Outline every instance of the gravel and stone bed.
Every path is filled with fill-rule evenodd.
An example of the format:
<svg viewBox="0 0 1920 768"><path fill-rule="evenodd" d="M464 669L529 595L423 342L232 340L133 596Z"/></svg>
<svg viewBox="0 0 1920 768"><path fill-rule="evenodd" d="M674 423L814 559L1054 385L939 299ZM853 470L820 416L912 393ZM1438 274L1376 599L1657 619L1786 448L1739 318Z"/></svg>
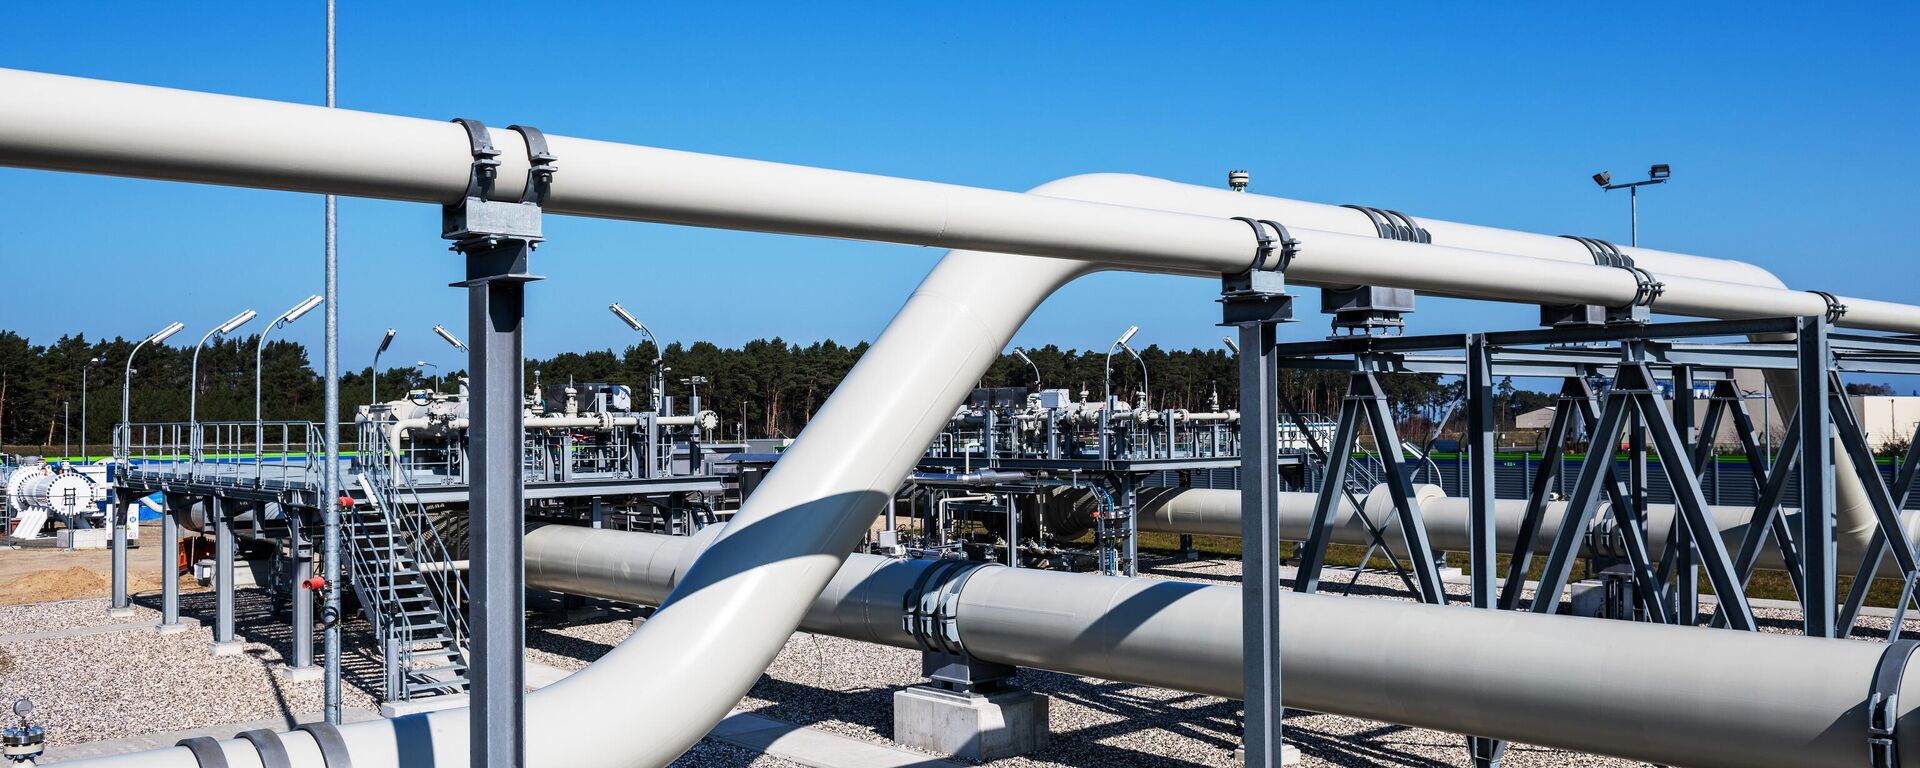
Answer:
<svg viewBox="0 0 1920 768"><path fill-rule="evenodd" d="M142 629L0 645L0 697L33 696L54 744L68 744L320 710L321 683L287 683L273 671L289 638L283 617L267 616L268 600L258 589L239 593L240 635L248 643L242 656L210 656L211 630L204 626L164 637ZM1051 696L1052 746L1036 754L991 763L1004 768L1097 768L1105 766L1233 766L1239 731L1240 702L1176 691L1025 669L1015 684ZM798 632L741 703L740 709L854 738L890 744L893 693L922 681L917 652ZM1460 736L1348 717L1289 711L1288 738L1303 750L1305 766L1468 766ZM596 618L569 624L560 613L532 613L528 620L528 659L563 669L580 670L632 634L637 611L615 608ZM126 622L149 625L157 621L150 596L136 596L136 616L121 620L105 616L106 600L84 600L0 608L0 635ZM379 674L365 623L347 624L347 706L372 710ZM1233 585L1240 579L1238 560L1147 560L1144 576ZM673 765L781 768L799 764L707 738ZM1643 765L1635 762L1514 744L1505 762L1510 768ZM1397 576L1372 571L1360 577L1353 594L1369 599L1411 600ZM1758 607L1765 631L1797 633L1797 610ZM183 614L211 622L212 594L183 595ZM1864 640L1883 642L1889 619L1867 615L1861 621ZM1327 592L1345 592L1348 573L1329 573ZM1465 585L1448 585L1449 595L1465 598ZM1909 631L1920 631L1920 618L1908 622Z"/></svg>
<svg viewBox="0 0 1920 768"><path fill-rule="evenodd" d="M119 624L157 624L161 617L157 611L138 605L133 606L134 614L129 617L112 617L106 612L110 601L103 599L85 599L44 603L0 606L0 636L25 634Z"/></svg>

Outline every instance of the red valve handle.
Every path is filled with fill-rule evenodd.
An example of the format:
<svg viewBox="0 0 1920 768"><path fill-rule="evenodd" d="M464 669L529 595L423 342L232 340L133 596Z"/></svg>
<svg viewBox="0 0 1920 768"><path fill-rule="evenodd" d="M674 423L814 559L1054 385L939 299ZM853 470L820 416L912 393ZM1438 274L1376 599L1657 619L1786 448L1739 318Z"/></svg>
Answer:
<svg viewBox="0 0 1920 768"><path fill-rule="evenodd" d="M301 588L312 591L317 591L326 588L326 581L323 577L315 576L307 579L300 584Z"/></svg>

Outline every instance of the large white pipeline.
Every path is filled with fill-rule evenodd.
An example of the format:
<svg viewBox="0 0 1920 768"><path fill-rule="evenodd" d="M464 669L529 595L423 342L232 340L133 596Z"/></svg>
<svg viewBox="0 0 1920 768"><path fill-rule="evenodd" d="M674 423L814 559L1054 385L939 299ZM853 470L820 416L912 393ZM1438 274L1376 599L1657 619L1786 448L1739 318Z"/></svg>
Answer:
<svg viewBox="0 0 1920 768"><path fill-rule="evenodd" d="M1661 626L1522 612L1452 609L1382 600L1282 593L1283 701L1291 707L1683 766L1718 768L1851 768L1867 764L1863 702L1884 644ZM1233 586L984 566L960 585L954 614L961 643L983 660L1232 698L1241 697L1240 593ZM669 595L714 532L682 537L549 526L532 531L526 540L527 580L534 587L649 605ZM802 630L899 647L918 647L902 628L901 605L934 561L852 555L802 617ZM1902 698L1901 766L1920 765L1920 715L1911 703L1918 690ZM1901 691L1920 684L1920 670L1909 666Z"/></svg>
<svg viewBox="0 0 1920 768"><path fill-rule="evenodd" d="M1241 536L1241 499L1239 491L1184 488L1147 488L1139 491L1138 520L1141 531L1231 537ZM1464 552L1471 548L1469 501L1464 498L1447 496L1435 485L1419 485L1417 495L1432 547L1439 551ZM1316 497L1314 493L1284 492L1278 495L1278 538L1297 542L1307 537ZM1727 552L1737 552L1747 534L1753 511L1751 507L1709 506L1707 511L1719 529ZM1501 554L1509 552L1517 540L1526 509L1525 500L1499 499L1494 503L1495 534ZM1342 497L1334 513L1333 543L1366 546L1374 542L1351 504ZM1647 544L1656 558L1665 551L1676 508L1665 504L1651 504L1647 511ZM1546 555L1564 518L1566 502L1550 502L1532 546L1535 554ZM1393 508L1391 497L1382 484L1360 500L1368 518L1377 525L1385 521ZM1860 546L1838 546L1836 564L1842 574L1856 573L1866 551ZM1404 534L1391 524L1382 530L1382 538L1397 557L1407 556ZM1755 566L1765 569L1782 568L1778 550L1770 544L1762 549ZM1920 530L1920 512L1902 512L1903 525L1910 541ZM1610 514L1595 515L1590 530L1604 534L1615 527ZM1799 510L1783 509L1790 529L1799 531ZM1898 576L1897 566L1883 559L1880 574L1890 577ZM1049 503L1071 505L1072 498L1058 497Z"/></svg>
<svg viewBox="0 0 1920 768"><path fill-rule="evenodd" d="M922 451L1034 307L1062 283L1099 268L1210 276L1243 270L1254 258L1252 230L1228 216L1260 215L1275 199L1241 195L1225 210L1170 212L1110 176L1057 181L1028 195L553 136L549 146L561 160L546 210L557 213L996 251L950 253L925 281L723 533L694 564L652 621L589 670L528 697L528 764L586 768L665 765L719 721L764 669ZM455 202L465 187L471 160L464 131L446 123L0 69L0 165L443 203ZM1443 295L1531 303L1625 305L1641 290L1635 277L1519 235L1459 225L1453 245L1412 244L1323 228L1300 217L1286 222L1304 249L1288 270L1289 280L1310 285L1387 284ZM1633 257L1667 285L1655 308L1664 313L1719 317L1813 314L1827 310L1819 296L1749 283L1750 266L1634 249ZM357 766L467 765L468 717L455 709L401 720L352 724L341 729ZM1920 333L1920 307L1848 298L1843 326ZM512 131L494 131L502 155L497 196L516 198L525 175L524 143ZM197 762L177 747L97 763L185 768ZM284 738L298 768L323 765L311 736L291 733ZM241 740L222 746L239 765L257 762L252 746ZM1791 687L1757 693L1792 696ZM1438 235L1442 222L1420 222Z"/></svg>

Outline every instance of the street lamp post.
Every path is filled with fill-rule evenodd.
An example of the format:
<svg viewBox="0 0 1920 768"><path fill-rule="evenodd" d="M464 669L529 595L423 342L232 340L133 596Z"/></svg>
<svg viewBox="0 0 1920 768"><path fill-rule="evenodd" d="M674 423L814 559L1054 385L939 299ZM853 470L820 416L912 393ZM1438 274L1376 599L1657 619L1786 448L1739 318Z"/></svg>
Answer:
<svg viewBox="0 0 1920 768"><path fill-rule="evenodd" d="M1605 191L1626 188L1630 193L1630 245L1637 247L1637 192L1639 187L1666 183L1670 176L1670 164L1661 163L1650 166L1648 179L1633 182L1613 183L1610 171L1604 171L1594 174L1591 179Z"/></svg>
<svg viewBox="0 0 1920 768"><path fill-rule="evenodd" d="M440 392L440 386L439 365L422 360L416 362L416 367L433 369L434 392Z"/></svg>
<svg viewBox="0 0 1920 768"><path fill-rule="evenodd" d="M131 609L127 587L127 560L130 499L121 497L116 490L113 501L111 570L112 578L109 615L118 616L131 615ZM174 322L135 345L128 355L123 384L121 429L126 431L128 445L131 446L130 395L134 361L140 349L149 344L161 343L184 328L182 323ZM163 538L173 532L164 530Z"/></svg>
<svg viewBox="0 0 1920 768"><path fill-rule="evenodd" d="M325 301L321 295L311 295L278 317L263 330L259 337L256 348L256 387L255 400L256 454L255 459L257 464L261 461L264 454L264 427L262 403L262 384L263 350L269 334L273 329L289 325Z"/></svg>
<svg viewBox="0 0 1920 768"><path fill-rule="evenodd" d="M377 395L378 364L381 355L389 348L397 333L396 329L389 327L386 332L374 355L370 376L370 406L378 405L379 401Z"/></svg>
<svg viewBox="0 0 1920 768"><path fill-rule="evenodd" d="M189 477L197 475L198 464L201 459L203 448L202 441L197 426L198 359L202 350L209 340L224 337L255 317L258 312L249 308L210 330L196 345L190 366L189 437L191 444L191 453L189 469Z"/></svg>
<svg viewBox="0 0 1920 768"><path fill-rule="evenodd" d="M656 414L661 411L664 393L665 370L662 365L663 359L663 348L650 329L634 317L618 303L609 304L610 311L634 330L639 332L655 345L654 372L650 395L650 410Z"/></svg>
<svg viewBox="0 0 1920 768"><path fill-rule="evenodd" d="M441 325L434 325L431 330L456 350L466 350L465 344L450 331ZM432 367L434 371L434 389L437 394L441 388L441 383L438 365L419 360L417 367Z"/></svg>
<svg viewBox="0 0 1920 768"><path fill-rule="evenodd" d="M1019 359L1027 363L1032 369L1034 376L1034 386L1037 391L1041 386L1041 376L1040 371L1036 363L1019 347L1014 347L1013 352Z"/></svg>

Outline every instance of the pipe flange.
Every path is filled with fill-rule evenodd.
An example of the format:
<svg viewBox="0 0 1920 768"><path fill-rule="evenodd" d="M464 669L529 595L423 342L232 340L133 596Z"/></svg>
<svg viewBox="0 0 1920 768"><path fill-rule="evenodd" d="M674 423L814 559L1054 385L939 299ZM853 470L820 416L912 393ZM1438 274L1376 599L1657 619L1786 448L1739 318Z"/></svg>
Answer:
<svg viewBox="0 0 1920 768"><path fill-rule="evenodd" d="M1837 323L1846 313L1848 309L1834 294L1823 291L1813 290L1808 292L1820 297L1827 305L1825 317L1829 324Z"/></svg>
<svg viewBox="0 0 1920 768"><path fill-rule="evenodd" d="M289 754L278 733L267 729L256 729L238 733L238 737L244 739L253 745L258 753L264 768L294 768Z"/></svg>
<svg viewBox="0 0 1920 768"><path fill-rule="evenodd" d="M344 738L337 727L325 721L298 724L295 729L309 734L315 741L322 755L325 768L352 768L351 755Z"/></svg>
<svg viewBox="0 0 1920 768"><path fill-rule="evenodd" d="M1889 644L1878 661L1866 700L1868 728L1869 765L1875 768L1898 768L1899 762L1898 744L1896 731L1899 717L1899 694L1904 673L1915 651L1920 648L1920 640L1902 639Z"/></svg>
<svg viewBox="0 0 1920 768"><path fill-rule="evenodd" d="M187 748L201 768L229 768L229 763L218 741L212 737L200 736L178 741L175 746Z"/></svg>

